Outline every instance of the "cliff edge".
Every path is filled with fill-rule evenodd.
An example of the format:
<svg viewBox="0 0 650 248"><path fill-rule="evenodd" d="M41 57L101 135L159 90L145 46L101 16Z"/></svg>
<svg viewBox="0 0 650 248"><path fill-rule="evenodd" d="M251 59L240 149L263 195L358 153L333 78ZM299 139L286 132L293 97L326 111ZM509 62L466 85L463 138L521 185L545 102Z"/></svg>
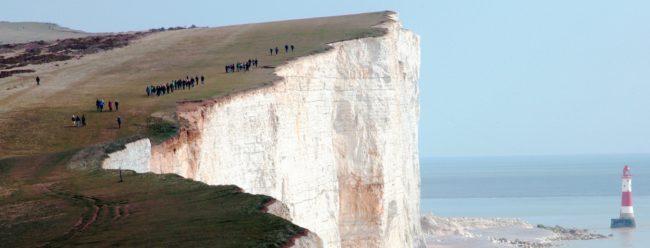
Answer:
<svg viewBox="0 0 650 248"><path fill-rule="evenodd" d="M281 78L267 86L248 90L211 100L180 103L176 113L182 125L177 136L153 146L147 138L128 144L125 149L111 154L101 165L106 169L132 169L138 172L172 173L212 185L234 184L249 193L268 195L287 205L292 222L309 230L320 238L324 247L408 247L421 246L419 217L420 185L418 154L419 93L418 88L420 61L419 36L401 27L395 16L380 25L388 31L382 36L333 43L328 51L299 58L277 68L275 73Z"/></svg>

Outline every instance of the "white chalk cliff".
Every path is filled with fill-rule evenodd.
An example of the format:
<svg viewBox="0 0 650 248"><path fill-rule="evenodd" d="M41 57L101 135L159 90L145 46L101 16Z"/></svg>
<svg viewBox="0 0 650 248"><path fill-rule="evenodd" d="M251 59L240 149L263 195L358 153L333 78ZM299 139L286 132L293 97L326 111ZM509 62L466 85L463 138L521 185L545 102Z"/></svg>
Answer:
<svg viewBox="0 0 650 248"><path fill-rule="evenodd" d="M268 86L198 103L185 103L178 105L177 114L182 125L177 136L159 145L151 145L147 139L128 144L125 150L111 154L102 167L109 169L133 169L138 172L173 173L212 185L233 184L250 193L269 195L287 205L292 222L309 230L321 239L323 247L418 247L422 245L420 238L420 183L418 153L419 94L418 89L420 62L419 36L402 28L394 15L394 20L381 24L388 32L381 37L367 38L334 43L329 51L300 58L280 67L275 72L282 78Z"/></svg>

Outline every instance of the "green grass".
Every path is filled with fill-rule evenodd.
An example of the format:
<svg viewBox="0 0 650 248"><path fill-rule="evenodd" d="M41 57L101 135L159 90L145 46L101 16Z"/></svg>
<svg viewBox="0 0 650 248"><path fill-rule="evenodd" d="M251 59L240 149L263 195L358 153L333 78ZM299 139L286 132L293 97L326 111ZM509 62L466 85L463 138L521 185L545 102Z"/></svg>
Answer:
<svg viewBox="0 0 650 248"><path fill-rule="evenodd" d="M54 247L67 246L104 246L159 247L163 246L206 247L279 247L303 229L283 219L260 211L270 197L243 193L235 186L210 186L172 175L137 174L127 171L122 173L124 181L119 183L119 172L95 169L71 170L64 165L72 158L74 151L43 156L0 160L0 188L16 190L9 196L1 199L0 206L0 239L5 247L32 247L46 244ZM92 218L94 205L101 207L97 219L85 229L72 233L68 232L81 217L86 224ZM122 216L116 219L116 206ZM127 217L124 208L129 212Z"/></svg>
<svg viewBox="0 0 650 248"><path fill-rule="evenodd" d="M150 117L147 123L147 136L154 144L161 143L165 140L172 137L177 134L178 130L178 124L174 122L165 120L161 118Z"/></svg>

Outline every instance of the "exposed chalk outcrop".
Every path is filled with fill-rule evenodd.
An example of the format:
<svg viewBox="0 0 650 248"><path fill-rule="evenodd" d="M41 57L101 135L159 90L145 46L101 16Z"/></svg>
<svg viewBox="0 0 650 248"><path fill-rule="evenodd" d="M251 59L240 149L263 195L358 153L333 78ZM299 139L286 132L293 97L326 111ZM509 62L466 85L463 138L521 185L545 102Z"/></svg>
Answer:
<svg viewBox="0 0 650 248"><path fill-rule="evenodd" d="M141 139L125 145L125 149L108 154L109 157L102 162L102 168L107 169L125 169L132 170L139 173L143 173L150 172L150 167L149 169L151 154L151 144L149 139Z"/></svg>
<svg viewBox="0 0 650 248"><path fill-rule="evenodd" d="M292 238L286 245L286 247L297 248L319 248L323 247L322 240L315 234L305 228L304 232ZM281 202L276 200L272 200L265 204L263 211L274 215L290 221L292 221L289 208Z"/></svg>
<svg viewBox="0 0 650 248"><path fill-rule="evenodd" d="M324 247L417 247L423 245L420 239L420 183L418 153L419 92L418 87L420 63L419 36L401 28L395 17L381 25L388 30L384 36L334 43L330 51L300 58L276 69L281 79L268 86L198 103L182 103L177 110L177 115L184 125L177 136L159 145L147 146L144 142L128 146L125 150L112 155L104 163L104 168L134 169L139 172L172 173L213 185L234 184L250 193L269 195L285 204L292 222L308 229L320 238Z"/></svg>
<svg viewBox="0 0 650 248"><path fill-rule="evenodd" d="M290 221L292 220L289 208L284 204L281 202L276 200L272 200L272 201L266 204L265 207L264 211L266 212L282 218Z"/></svg>
<svg viewBox="0 0 650 248"><path fill-rule="evenodd" d="M289 246L291 248L318 248L323 247L323 245L321 239L316 235L312 232L306 231L306 233L305 234L300 236L293 240Z"/></svg>

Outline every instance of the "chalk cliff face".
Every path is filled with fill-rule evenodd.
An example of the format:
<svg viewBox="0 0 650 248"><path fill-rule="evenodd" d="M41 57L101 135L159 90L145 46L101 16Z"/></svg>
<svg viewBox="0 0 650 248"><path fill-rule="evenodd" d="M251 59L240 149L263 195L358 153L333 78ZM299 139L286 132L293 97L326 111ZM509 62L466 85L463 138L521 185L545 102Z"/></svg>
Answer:
<svg viewBox="0 0 650 248"><path fill-rule="evenodd" d="M418 155L418 124L419 116L418 89L420 56L418 35L401 28L396 19L381 25L389 31L384 36L334 43L330 51L301 58L278 68L277 73L282 79L269 86L207 101L181 104L176 111L183 126L177 136L159 145L147 146L148 140L141 140L105 160L102 167L113 169L121 168L158 173L173 173L210 184L235 184L250 193L270 195L286 205L292 222L306 228L319 237L324 247L421 247L419 217L420 182Z"/></svg>

